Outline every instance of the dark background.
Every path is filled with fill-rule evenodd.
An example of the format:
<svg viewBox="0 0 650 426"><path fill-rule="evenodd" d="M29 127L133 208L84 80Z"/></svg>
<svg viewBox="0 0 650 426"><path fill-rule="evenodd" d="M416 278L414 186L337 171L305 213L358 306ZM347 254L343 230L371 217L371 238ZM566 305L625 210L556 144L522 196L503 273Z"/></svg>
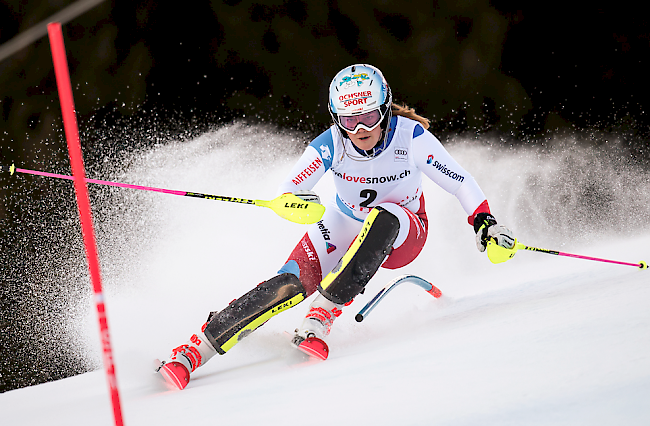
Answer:
<svg viewBox="0 0 650 426"><path fill-rule="evenodd" d="M65 41L87 170L90 177L103 160L173 138L182 140L237 118L304 131L305 142L328 127L327 91L330 80L342 67L361 61L381 68L392 88L396 102L405 102L432 121L432 131L442 140L461 134L494 143L546 145L557 135L570 135L583 143L602 145L615 143L621 155L647 165L650 158L646 139L650 125L647 112L650 36L643 5L637 2L611 2L603 6L573 2L528 2L473 0L446 2L337 1L311 2L298 0L257 2L248 0L172 2L144 1L107 1L63 26ZM60 349L60 342L48 339L48 332L64 322L69 295L82 290L63 287L47 252L69 253L67 231L78 232L74 218L74 194L45 179L21 179L0 175L1 298L0 391L80 373L87 368L73 348ZM70 173L48 38L44 37L0 63L0 162L24 168ZM0 4L0 45L67 6L71 1L28 2L5 0Z"/></svg>

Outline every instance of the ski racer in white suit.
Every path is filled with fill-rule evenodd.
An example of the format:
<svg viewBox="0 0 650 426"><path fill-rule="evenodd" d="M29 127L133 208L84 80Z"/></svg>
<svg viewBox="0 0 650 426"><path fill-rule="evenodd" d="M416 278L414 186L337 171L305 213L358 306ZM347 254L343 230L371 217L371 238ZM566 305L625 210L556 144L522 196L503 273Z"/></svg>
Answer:
<svg viewBox="0 0 650 426"><path fill-rule="evenodd" d="M297 328L292 342L294 346L311 355L327 358L329 349L323 340L330 332L333 321L364 287L380 266L391 269L401 268L414 260L423 248L429 230L422 185L422 174L456 197L467 214L469 224L475 228L477 249L484 251L489 238L510 249L515 239L510 230L496 223L484 194L472 176L454 160L434 135L427 131L429 122L409 108L393 104L391 90L381 72L371 65L359 64L346 67L335 76L330 86L329 108L335 124L312 141L279 189L279 193L291 192L308 201L320 201L311 189L330 170L335 183L336 194L327 204L322 220L310 227L275 277L261 284L219 312L212 312L201 331L193 335L189 342L173 350L172 355L157 368L165 378L182 389L188 383L190 373L217 353L224 354L242 338L276 314L293 306L319 290L302 324Z"/></svg>

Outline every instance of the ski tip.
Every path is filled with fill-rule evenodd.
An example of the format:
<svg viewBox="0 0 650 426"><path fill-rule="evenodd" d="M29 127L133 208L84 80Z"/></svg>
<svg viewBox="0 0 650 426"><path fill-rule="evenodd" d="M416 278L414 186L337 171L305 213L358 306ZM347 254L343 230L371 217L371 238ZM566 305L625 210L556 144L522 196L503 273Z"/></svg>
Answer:
<svg viewBox="0 0 650 426"><path fill-rule="evenodd" d="M329 349L327 344L322 340L318 338L314 337L309 337L300 343L297 348L304 353L312 357L317 358L323 360L327 360L329 353Z"/></svg>
<svg viewBox="0 0 650 426"><path fill-rule="evenodd" d="M639 268L642 269L647 269L648 267L647 263L645 261L641 261L639 264Z"/></svg>
<svg viewBox="0 0 650 426"><path fill-rule="evenodd" d="M178 362L167 362L169 363L162 362L157 371L161 375L166 383L173 389L183 390L189 382L190 376L189 372L185 366Z"/></svg>

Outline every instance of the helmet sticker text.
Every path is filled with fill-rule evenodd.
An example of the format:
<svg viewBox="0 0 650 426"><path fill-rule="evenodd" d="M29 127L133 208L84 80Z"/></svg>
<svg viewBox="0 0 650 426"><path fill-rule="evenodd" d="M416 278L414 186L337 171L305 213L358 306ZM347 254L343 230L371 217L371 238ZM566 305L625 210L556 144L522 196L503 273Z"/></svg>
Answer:
<svg viewBox="0 0 650 426"><path fill-rule="evenodd" d="M339 96L339 100L343 102L345 107L348 107L352 105L362 105L366 104L368 99L372 96L372 91L364 91L362 92L357 92L343 95Z"/></svg>

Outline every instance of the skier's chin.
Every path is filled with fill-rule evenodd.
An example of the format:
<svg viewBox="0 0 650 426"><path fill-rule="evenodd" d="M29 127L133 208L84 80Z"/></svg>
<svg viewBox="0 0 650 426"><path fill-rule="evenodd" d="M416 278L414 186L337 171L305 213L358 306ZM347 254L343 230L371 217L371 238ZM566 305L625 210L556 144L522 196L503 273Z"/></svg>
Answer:
<svg viewBox="0 0 650 426"><path fill-rule="evenodd" d="M353 134L349 134L350 138L355 145L360 149L365 150L370 150L374 148L377 144L379 140L380 131L378 135L373 134L376 132L366 132L362 133L360 132L355 135Z"/></svg>

